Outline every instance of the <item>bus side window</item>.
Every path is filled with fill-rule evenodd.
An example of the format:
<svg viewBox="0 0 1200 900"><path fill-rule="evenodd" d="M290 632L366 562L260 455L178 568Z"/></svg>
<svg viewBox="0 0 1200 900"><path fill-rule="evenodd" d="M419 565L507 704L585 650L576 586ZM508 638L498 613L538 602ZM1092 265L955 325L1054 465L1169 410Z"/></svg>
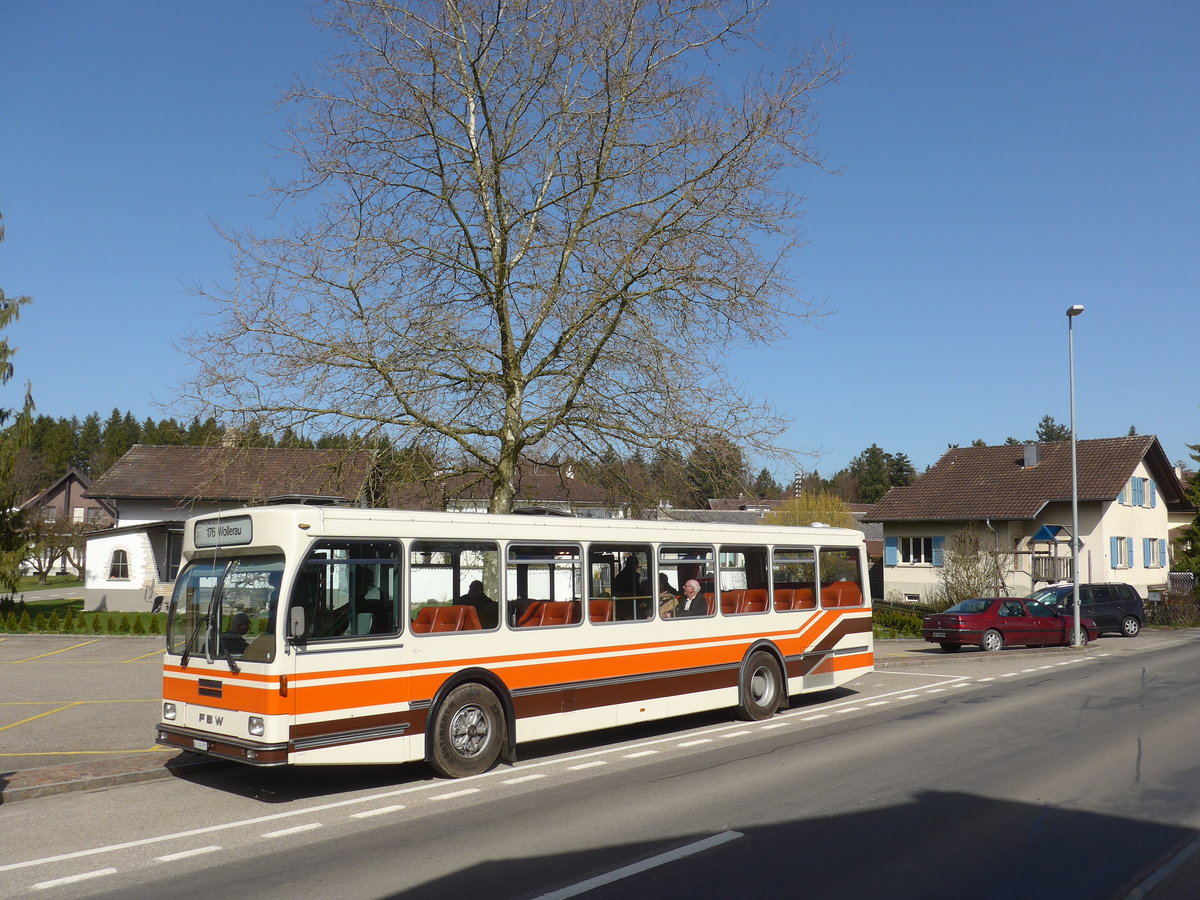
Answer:
<svg viewBox="0 0 1200 900"><path fill-rule="evenodd" d="M505 569L506 596L516 598L509 609L509 623L520 629L581 624L583 617L582 603L584 590L580 548L573 544L513 544L509 546Z"/></svg>
<svg viewBox="0 0 1200 900"><path fill-rule="evenodd" d="M775 611L786 612L812 610L816 608L816 553L813 547L776 548L773 554L772 583Z"/></svg>
<svg viewBox="0 0 1200 900"><path fill-rule="evenodd" d="M820 601L823 608L855 607L863 605L864 593L862 587L863 582L858 552L854 549L827 549L821 551L819 557L820 591Z"/></svg>

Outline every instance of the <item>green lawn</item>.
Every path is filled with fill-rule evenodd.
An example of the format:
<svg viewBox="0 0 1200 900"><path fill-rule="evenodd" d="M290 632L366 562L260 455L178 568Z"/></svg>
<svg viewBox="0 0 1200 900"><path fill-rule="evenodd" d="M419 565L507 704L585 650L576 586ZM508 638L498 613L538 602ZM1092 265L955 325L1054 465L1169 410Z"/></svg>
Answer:
<svg viewBox="0 0 1200 900"><path fill-rule="evenodd" d="M17 594L33 592L49 589L60 589L76 587L83 588L83 582L78 576L49 576L45 583L39 583L36 576L23 576L18 580Z"/></svg>

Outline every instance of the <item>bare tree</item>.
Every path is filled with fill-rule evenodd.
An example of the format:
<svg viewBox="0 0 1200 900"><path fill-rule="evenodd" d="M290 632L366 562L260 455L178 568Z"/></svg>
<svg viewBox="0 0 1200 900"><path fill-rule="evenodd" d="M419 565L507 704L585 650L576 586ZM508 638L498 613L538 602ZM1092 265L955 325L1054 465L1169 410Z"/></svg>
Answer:
<svg viewBox="0 0 1200 900"><path fill-rule="evenodd" d="M191 397L221 415L281 427L353 430L432 450L492 483L491 509L510 509L517 462L531 452L575 458L702 442L723 433L750 451L770 455L785 424L768 406L743 392L721 363L731 342L765 343L779 336L787 319L816 312L790 296L783 261L795 245L799 197L778 178L788 166L813 165L811 97L841 73L840 50L821 46L777 71L756 73L735 85L731 55L748 44L764 0L406 0L339 0L326 24L341 34L343 49L320 79L289 93L299 111L291 144L302 174L273 189L309 218L282 234L230 234L237 268L232 287L207 293L217 303L219 327L188 342L198 366Z"/></svg>
<svg viewBox="0 0 1200 900"><path fill-rule="evenodd" d="M1000 549L993 537L985 534L981 527L966 525L952 533L946 541L943 564L938 571L938 584L934 591L933 604L944 609L964 599L1009 595L1005 577L1015 562L1011 552Z"/></svg>

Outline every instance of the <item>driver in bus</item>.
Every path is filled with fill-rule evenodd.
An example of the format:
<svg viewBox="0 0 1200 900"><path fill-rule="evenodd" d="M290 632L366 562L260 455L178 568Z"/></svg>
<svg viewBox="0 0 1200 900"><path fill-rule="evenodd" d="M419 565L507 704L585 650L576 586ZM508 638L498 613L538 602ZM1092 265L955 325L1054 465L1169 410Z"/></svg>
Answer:
<svg viewBox="0 0 1200 900"><path fill-rule="evenodd" d="M222 642L225 649L234 654L243 654L246 650L248 645L245 636L248 632L250 627L250 619L246 613L236 613L231 618L228 631L222 634Z"/></svg>

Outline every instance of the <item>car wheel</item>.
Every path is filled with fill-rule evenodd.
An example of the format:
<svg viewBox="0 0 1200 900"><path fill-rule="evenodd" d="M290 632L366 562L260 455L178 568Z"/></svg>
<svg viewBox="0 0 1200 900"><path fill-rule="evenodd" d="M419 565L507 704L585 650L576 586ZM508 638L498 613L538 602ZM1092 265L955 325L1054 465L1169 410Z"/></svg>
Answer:
<svg viewBox="0 0 1200 900"><path fill-rule="evenodd" d="M1131 616L1126 616L1121 623L1121 632L1124 637L1134 637L1139 634L1141 627L1139 620L1135 617Z"/></svg>
<svg viewBox="0 0 1200 900"><path fill-rule="evenodd" d="M482 773L491 768L497 760L504 742L506 725L500 701L492 691L478 683L463 684L451 691L439 708L435 718L430 761L435 770L446 777L459 778Z"/></svg>
<svg viewBox="0 0 1200 900"><path fill-rule="evenodd" d="M1002 649L1004 643L1003 638L999 631L990 628L983 636L981 643L981 648L987 652L994 652Z"/></svg>
<svg viewBox="0 0 1200 900"><path fill-rule="evenodd" d="M1079 631L1079 646L1084 647L1088 645L1089 639L1087 629L1081 625ZM1069 640L1073 639L1073 634L1069 632Z"/></svg>
<svg viewBox="0 0 1200 900"><path fill-rule="evenodd" d="M949 653L958 651L961 648L960 644L941 642L940 646L944 651Z"/></svg>
<svg viewBox="0 0 1200 900"><path fill-rule="evenodd" d="M780 706L782 698L782 681L775 658L765 651L755 651L749 658L743 667L740 680L740 702L738 708L739 716L748 721L759 721L771 718Z"/></svg>

